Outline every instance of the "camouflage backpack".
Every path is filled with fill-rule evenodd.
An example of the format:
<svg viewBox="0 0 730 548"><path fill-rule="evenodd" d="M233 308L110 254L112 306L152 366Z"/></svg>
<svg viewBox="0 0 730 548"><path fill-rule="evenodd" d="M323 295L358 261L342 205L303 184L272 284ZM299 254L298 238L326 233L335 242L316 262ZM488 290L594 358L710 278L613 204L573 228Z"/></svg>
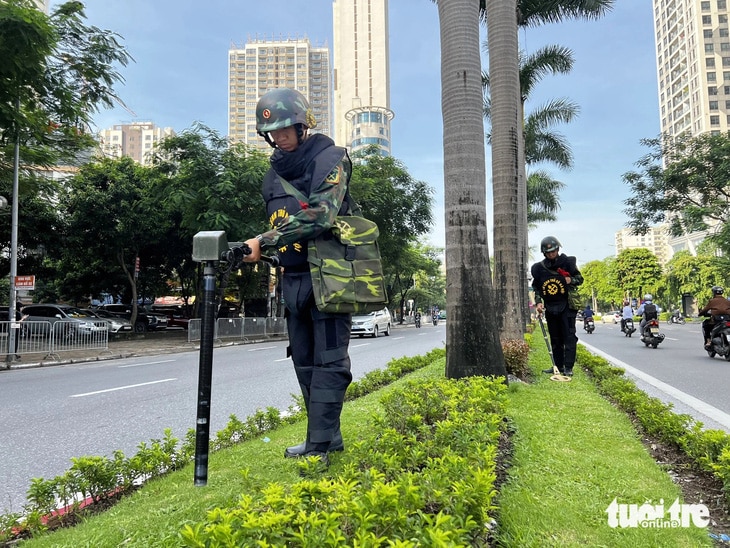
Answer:
<svg viewBox="0 0 730 548"><path fill-rule="evenodd" d="M350 214L337 216L331 228L309 242L308 249L308 256L316 306L321 312L338 313L366 313L384 308L388 303L380 254L377 241L379 230L376 224L362 216L359 208L351 198L348 190L348 201L351 205ZM307 201L305 196L284 179L280 178L284 190L301 202Z"/></svg>

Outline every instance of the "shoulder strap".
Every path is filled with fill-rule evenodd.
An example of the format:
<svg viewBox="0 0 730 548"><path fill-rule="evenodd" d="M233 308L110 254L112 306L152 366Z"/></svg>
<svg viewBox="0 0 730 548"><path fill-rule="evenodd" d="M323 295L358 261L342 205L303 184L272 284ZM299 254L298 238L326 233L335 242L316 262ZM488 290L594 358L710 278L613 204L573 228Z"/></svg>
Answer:
<svg viewBox="0 0 730 548"><path fill-rule="evenodd" d="M301 203L308 203L308 198L302 192L298 190L285 179L281 176L277 176L279 181L282 185L285 192L296 199Z"/></svg>
<svg viewBox="0 0 730 548"><path fill-rule="evenodd" d="M550 273L554 275L559 275L558 272L551 269L545 264L545 258L544 260L539 263L543 266L543 268L546 270Z"/></svg>

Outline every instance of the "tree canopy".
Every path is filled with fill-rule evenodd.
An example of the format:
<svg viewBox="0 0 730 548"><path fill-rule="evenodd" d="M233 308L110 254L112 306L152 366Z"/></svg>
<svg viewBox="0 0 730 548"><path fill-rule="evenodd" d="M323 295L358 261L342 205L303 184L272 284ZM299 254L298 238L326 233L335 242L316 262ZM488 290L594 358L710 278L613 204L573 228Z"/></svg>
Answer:
<svg viewBox="0 0 730 548"><path fill-rule="evenodd" d="M653 224L667 222L672 237L698 231L711 230L710 237L726 255L730 254L730 209L727 204L730 199L730 132L717 134L704 133L694 137L685 135L673 140L668 138L647 139L642 142L652 150L636 163L638 170L624 174L623 181L631 187L632 196L623 202L628 206L624 211L629 218L628 226L636 233L646 233Z"/></svg>

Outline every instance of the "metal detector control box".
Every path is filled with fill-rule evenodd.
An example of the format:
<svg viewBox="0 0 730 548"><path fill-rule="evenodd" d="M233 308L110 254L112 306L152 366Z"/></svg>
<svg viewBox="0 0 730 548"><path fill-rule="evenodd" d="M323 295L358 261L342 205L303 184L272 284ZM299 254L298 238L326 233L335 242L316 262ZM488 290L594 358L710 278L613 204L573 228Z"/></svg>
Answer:
<svg viewBox="0 0 730 548"><path fill-rule="evenodd" d="M194 235L193 242L192 259L196 262L220 261L223 253L229 251L229 246L227 240L225 231L201 231Z"/></svg>

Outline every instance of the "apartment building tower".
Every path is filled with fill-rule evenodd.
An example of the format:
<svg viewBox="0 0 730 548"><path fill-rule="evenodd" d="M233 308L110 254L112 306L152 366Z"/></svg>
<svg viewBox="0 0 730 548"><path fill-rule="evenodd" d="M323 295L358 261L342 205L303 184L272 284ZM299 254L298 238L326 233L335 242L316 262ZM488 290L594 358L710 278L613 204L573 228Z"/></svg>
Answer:
<svg viewBox="0 0 730 548"><path fill-rule="evenodd" d="M255 111L258 100L265 92L278 88L285 87L299 90L309 101L318 126L312 132L320 132L332 136L331 115L330 53L327 46L313 46L307 38L297 39L288 38L276 40L250 40L242 47L231 47L229 55L228 136L235 142L240 142L264 151L271 151L269 145L257 134Z"/></svg>
<svg viewBox="0 0 730 548"><path fill-rule="evenodd" d="M391 155L391 124L394 114L390 109L389 68L388 0L333 0L333 13L334 68L333 75L335 143L341 146L347 146L353 153L369 145L377 145L382 155Z"/></svg>
<svg viewBox="0 0 730 548"><path fill-rule="evenodd" d="M150 154L154 148L155 144L164 139L175 134L172 128L168 127L163 128L157 127L153 122L137 122L135 123L125 123L116 125L99 133L100 148L103 155L112 158L130 157L137 162L144 165L150 165Z"/></svg>
<svg viewBox="0 0 730 548"><path fill-rule="evenodd" d="M671 138L684 134L695 136L708 132L716 134L730 130L730 32L728 0L653 0L661 133ZM706 237L706 232L697 232L667 239L673 251L688 250L695 255L697 246Z"/></svg>
<svg viewBox="0 0 730 548"><path fill-rule="evenodd" d="M617 257L624 249L630 249L645 248L652 252L657 258L659 263L663 266L669 261L673 254L668 242L668 227L665 225L653 226L646 234L632 234L631 228L625 228L619 231L615 234L615 248Z"/></svg>
<svg viewBox="0 0 730 548"><path fill-rule="evenodd" d="M653 0L661 130L667 135L674 136L684 133L695 135L707 132L724 132L730 128L730 28L728 22L727 0Z"/></svg>

